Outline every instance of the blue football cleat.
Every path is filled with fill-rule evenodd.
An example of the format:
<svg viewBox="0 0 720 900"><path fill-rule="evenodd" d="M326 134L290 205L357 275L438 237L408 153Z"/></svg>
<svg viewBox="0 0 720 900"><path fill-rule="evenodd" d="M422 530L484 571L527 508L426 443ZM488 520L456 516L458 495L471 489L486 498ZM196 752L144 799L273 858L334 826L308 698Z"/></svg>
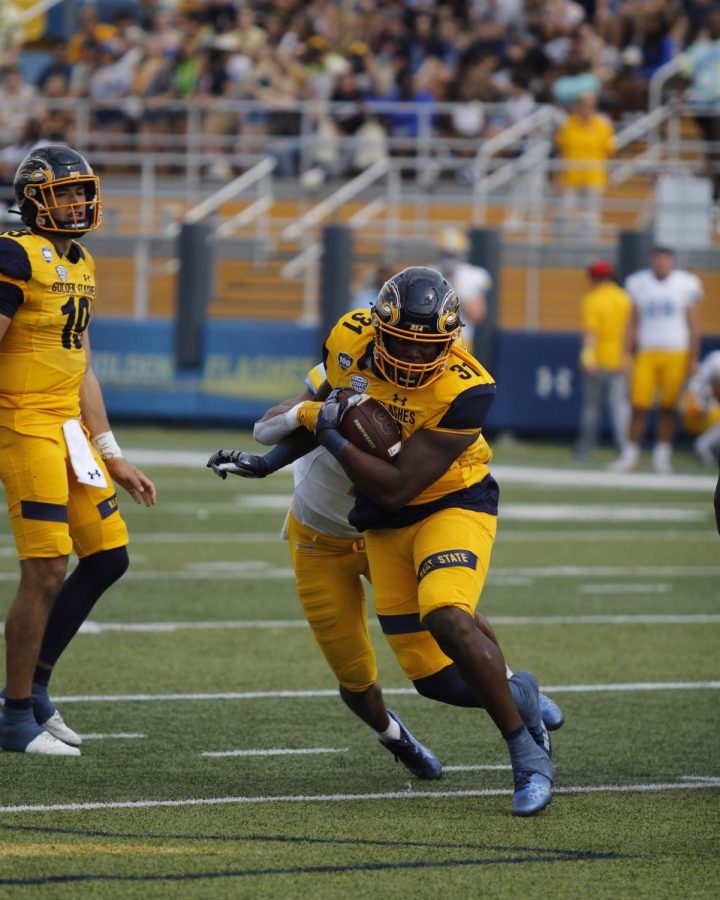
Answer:
<svg viewBox="0 0 720 900"><path fill-rule="evenodd" d="M552 797L552 781L548 777L537 772L527 771L514 772L515 789L513 796L513 804L512 809L513 815L525 817L534 815L542 811L550 804Z"/></svg>
<svg viewBox="0 0 720 900"><path fill-rule="evenodd" d="M536 744L544 750L551 759L552 756L552 742L547 728L541 718L537 724L526 726Z"/></svg>
<svg viewBox="0 0 720 900"><path fill-rule="evenodd" d="M514 696L522 719L536 744L540 747L550 756L552 755L552 746L548 731L541 714L540 697L538 683L536 676L530 672L522 671L516 673L511 677L510 681L515 689Z"/></svg>
<svg viewBox="0 0 720 900"><path fill-rule="evenodd" d="M401 738L394 740L380 740L381 745L385 747L413 774L420 778L431 780L436 780L442 777L442 765L434 754L415 739L405 727L397 715L389 709L388 714L400 726Z"/></svg>
<svg viewBox="0 0 720 900"><path fill-rule="evenodd" d="M42 729L54 737L73 747L80 747L83 738L66 724L50 699L46 687L33 683L32 692L32 706L35 720ZM0 709L4 707L5 695L4 687L0 692Z"/></svg>
<svg viewBox="0 0 720 900"><path fill-rule="evenodd" d="M555 731L562 727L565 721L564 713L557 703L540 691L539 697L541 716L544 724L548 731Z"/></svg>
<svg viewBox="0 0 720 900"><path fill-rule="evenodd" d="M32 714L28 709L29 717L11 714L18 712L6 713L0 718L0 751L61 756L80 756L80 749L72 747L57 739L39 726L35 721Z"/></svg>

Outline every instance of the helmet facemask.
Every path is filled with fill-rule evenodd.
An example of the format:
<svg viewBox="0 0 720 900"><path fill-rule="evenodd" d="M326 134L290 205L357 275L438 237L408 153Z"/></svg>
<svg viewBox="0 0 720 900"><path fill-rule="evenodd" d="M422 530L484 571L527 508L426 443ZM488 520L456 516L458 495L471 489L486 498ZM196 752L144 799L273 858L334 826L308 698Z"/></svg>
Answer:
<svg viewBox="0 0 720 900"><path fill-rule="evenodd" d="M48 182L27 183L22 194L26 201L35 207L34 226L42 231L63 233L82 234L97 228L101 222L101 202L99 178L94 175L73 175ZM76 187L80 185L84 186L85 200L68 202L56 196L57 189L65 186ZM71 210L73 214L66 222L57 215L62 210Z"/></svg>

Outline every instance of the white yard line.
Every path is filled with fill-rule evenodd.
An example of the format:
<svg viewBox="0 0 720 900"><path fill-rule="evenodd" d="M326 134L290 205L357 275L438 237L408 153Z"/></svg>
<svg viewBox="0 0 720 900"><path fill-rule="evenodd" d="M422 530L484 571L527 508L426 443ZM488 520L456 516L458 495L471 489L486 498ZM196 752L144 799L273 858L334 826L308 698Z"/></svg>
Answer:
<svg viewBox="0 0 720 900"><path fill-rule="evenodd" d="M337 689L312 690L245 691L148 694L83 695L54 696L53 700L58 704L83 703L146 702L176 702L226 700L299 699L337 697ZM542 690L547 693L588 693L665 691L672 690L692 690L720 689L720 681L698 681L696 682L642 682L605 684L555 685L543 685ZM388 695L417 695L414 688L384 688L382 692Z"/></svg>
<svg viewBox="0 0 720 900"><path fill-rule="evenodd" d="M309 627L304 619L287 620L236 620L168 622L106 623L89 620L82 625L79 633L92 635L110 632L171 633L178 631L191 630L295 629ZM493 623L508 626L574 624L668 624L677 625L700 624L714 624L720 622L720 614L619 614L615 615L541 616L492 616ZM380 627L376 619L370 619L369 626ZM593 586L583 586L580 590L589 589Z"/></svg>
<svg viewBox="0 0 720 900"><path fill-rule="evenodd" d="M534 486L591 487L614 489L668 492L686 491L706 493L716 482L718 476L707 474L678 474L662 475L654 473L628 473L624 474L605 471L562 469L508 465L491 465L491 473L502 484L520 484Z"/></svg>
<svg viewBox="0 0 720 900"><path fill-rule="evenodd" d="M670 592L673 588L668 583L658 584L644 584L593 584L581 585L578 589L580 593L603 594L628 594L633 593L637 594L666 593Z"/></svg>
<svg viewBox="0 0 720 900"><path fill-rule="evenodd" d="M489 572L488 583L514 585L527 583L519 579L547 577L551 578L654 577L706 578L720 576L720 566L701 565L691 566L583 566L556 565L535 567L497 567ZM275 567L264 561L248 561L237 563L228 561L219 563L190 563L172 570L156 570L140 571L131 568L124 576L124 580L141 581L161 581L182 580L186 581L239 580L294 580L293 568ZM18 578L17 572L0 572L0 581L16 582Z"/></svg>
<svg viewBox="0 0 720 900"><path fill-rule="evenodd" d="M250 544L277 543L280 539L280 528L273 531L257 532L230 532L226 531L221 533L206 532L139 532L133 531L131 538L133 544L142 544L146 543L163 544L187 543L192 544Z"/></svg>
<svg viewBox="0 0 720 900"><path fill-rule="evenodd" d="M500 528L497 542L531 542L535 543L576 542L588 543L607 542L653 542L658 541L704 543L716 543L718 539L715 531L695 529L675 530L644 529L640 530L609 530L601 529L565 530ZM274 544L280 540L280 533L278 529L273 531L257 532L238 532L226 531L218 533L193 531L187 532L144 532L133 530L131 540L134 546L145 544ZM16 558L13 535L0 533L0 558Z"/></svg>
<svg viewBox="0 0 720 900"><path fill-rule="evenodd" d="M292 620L222 621L194 622L160 622L138 623L98 623L91 621L87 621L82 625L80 633L93 635L109 632L166 633L184 630L217 630L240 629L285 629L308 628L307 622L303 619Z"/></svg>
<svg viewBox="0 0 720 900"><path fill-rule="evenodd" d="M700 522L710 518L711 511L710 507L649 506L640 504L612 504L544 503L502 503L500 509L501 521L582 522L677 522L681 523ZM235 496L232 503L217 501L195 503L181 502L171 502L164 504L164 509L174 513L193 516L200 512L233 513L240 509L257 511L286 510L290 505L292 498L291 494L244 494Z"/></svg>
<svg viewBox="0 0 720 900"><path fill-rule="evenodd" d="M511 484L527 484L533 486L578 486L648 490L668 492L677 491L690 491L707 492L715 484L716 476L705 474L677 474L661 475L653 473L630 473L624 474L600 470L559 469L546 467L494 464L491 468L492 473L499 481ZM164 450L127 447L125 451L128 458L137 466L183 467L204 469L212 449L206 451Z"/></svg>
<svg viewBox="0 0 720 900"><path fill-rule="evenodd" d="M301 748L297 749L277 748L271 749L256 749L220 751L209 751L199 754L203 757L217 758L220 757L261 757L294 755L313 755L322 754L347 753L349 748Z"/></svg>
<svg viewBox="0 0 720 900"><path fill-rule="evenodd" d="M79 811L114 809L142 809L229 805L310 802L322 803L335 802L363 802L381 800L413 800L508 796L513 793L509 787L453 791L413 790L380 793L256 796L242 796L207 798L189 798L183 799L44 804L24 804L0 806L0 814L43 812ZM696 790L720 787L720 779L709 775L706 780L631 784L622 785L614 784L564 786L554 788L554 795L601 793L636 793Z"/></svg>
<svg viewBox="0 0 720 900"><path fill-rule="evenodd" d="M609 614L566 616L518 616L514 617L492 616L492 624L507 625L546 625L577 624L581 625L592 624L618 624L625 625L640 624L678 625L699 624L714 624L720 622L720 614Z"/></svg>
<svg viewBox="0 0 720 900"><path fill-rule="evenodd" d="M638 505L580 504L534 503L503 503L500 509L500 516L503 521L570 522L619 522L623 523L642 522L676 522L683 523L704 521L710 517L710 507L704 508L664 507Z"/></svg>
<svg viewBox="0 0 720 900"><path fill-rule="evenodd" d="M609 530L588 528L580 530L550 530L545 528L532 530L511 528L502 529L503 518L501 509L499 533L496 541L501 542L563 543L570 542L592 543L607 542L635 543L640 542L669 542L716 543L718 539L716 531L695 529L673 530L664 530L648 528L641 530Z"/></svg>
<svg viewBox="0 0 720 900"><path fill-rule="evenodd" d="M106 633L174 633L180 631L229 630L247 630L305 629L309 627L304 619L279 620L227 620L148 622L97 622L89 619L82 625L79 633L83 635L98 635ZM542 626L610 624L633 625L687 625L720 623L720 614L703 613L693 614L647 614L570 615L554 616L492 616L493 624L505 626ZM380 627L376 619L370 619L369 626L375 628ZM0 634L5 627L0 622Z"/></svg>
<svg viewBox="0 0 720 900"><path fill-rule="evenodd" d="M699 565L691 566L586 566L552 565L537 567L497 567L489 571L489 579L492 580L493 576L512 575L516 576L565 578L586 577L680 577L711 577L720 576L720 566Z"/></svg>

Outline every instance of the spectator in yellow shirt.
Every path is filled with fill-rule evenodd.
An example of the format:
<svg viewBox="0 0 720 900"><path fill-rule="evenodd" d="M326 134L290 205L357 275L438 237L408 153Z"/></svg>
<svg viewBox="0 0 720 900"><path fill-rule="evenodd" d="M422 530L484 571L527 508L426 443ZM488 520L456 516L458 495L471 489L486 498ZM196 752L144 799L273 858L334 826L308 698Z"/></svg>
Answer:
<svg viewBox="0 0 720 900"><path fill-rule="evenodd" d="M615 140L613 126L605 115L597 112L597 102L594 93L585 93L571 106L571 113L557 131L555 139L560 159L564 164L559 175L562 194L561 214L564 233L584 237L596 234L600 219L600 205L602 193L607 183L607 160L615 151Z"/></svg>
<svg viewBox="0 0 720 900"><path fill-rule="evenodd" d="M79 22L77 30L70 38L67 45L67 58L70 63L74 64L82 60L84 47L89 44L98 46L112 42L118 36L118 31L112 24L100 21L96 6L90 5L82 8L79 13Z"/></svg>
<svg viewBox="0 0 720 900"><path fill-rule="evenodd" d="M588 278L592 286L582 299L582 319L583 335L580 363L582 379L582 403L579 434L575 450L575 457L580 460L587 460L597 444L604 406L607 404L614 440L619 449L626 443L630 411L628 398L625 351L625 336L632 309L632 302L628 294L615 282L613 265L605 260L597 260L588 269Z"/></svg>

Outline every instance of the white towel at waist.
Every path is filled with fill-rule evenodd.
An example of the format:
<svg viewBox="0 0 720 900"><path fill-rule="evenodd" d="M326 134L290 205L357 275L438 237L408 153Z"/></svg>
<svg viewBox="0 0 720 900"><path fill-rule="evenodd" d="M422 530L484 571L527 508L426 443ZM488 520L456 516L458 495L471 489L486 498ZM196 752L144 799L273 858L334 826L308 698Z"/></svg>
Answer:
<svg viewBox="0 0 720 900"><path fill-rule="evenodd" d="M106 489L108 485L104 474L93 457L88 441L79 421L75 419L69 419L63 425L63 431L71 462L78 482L94 487Z"/></svg>

